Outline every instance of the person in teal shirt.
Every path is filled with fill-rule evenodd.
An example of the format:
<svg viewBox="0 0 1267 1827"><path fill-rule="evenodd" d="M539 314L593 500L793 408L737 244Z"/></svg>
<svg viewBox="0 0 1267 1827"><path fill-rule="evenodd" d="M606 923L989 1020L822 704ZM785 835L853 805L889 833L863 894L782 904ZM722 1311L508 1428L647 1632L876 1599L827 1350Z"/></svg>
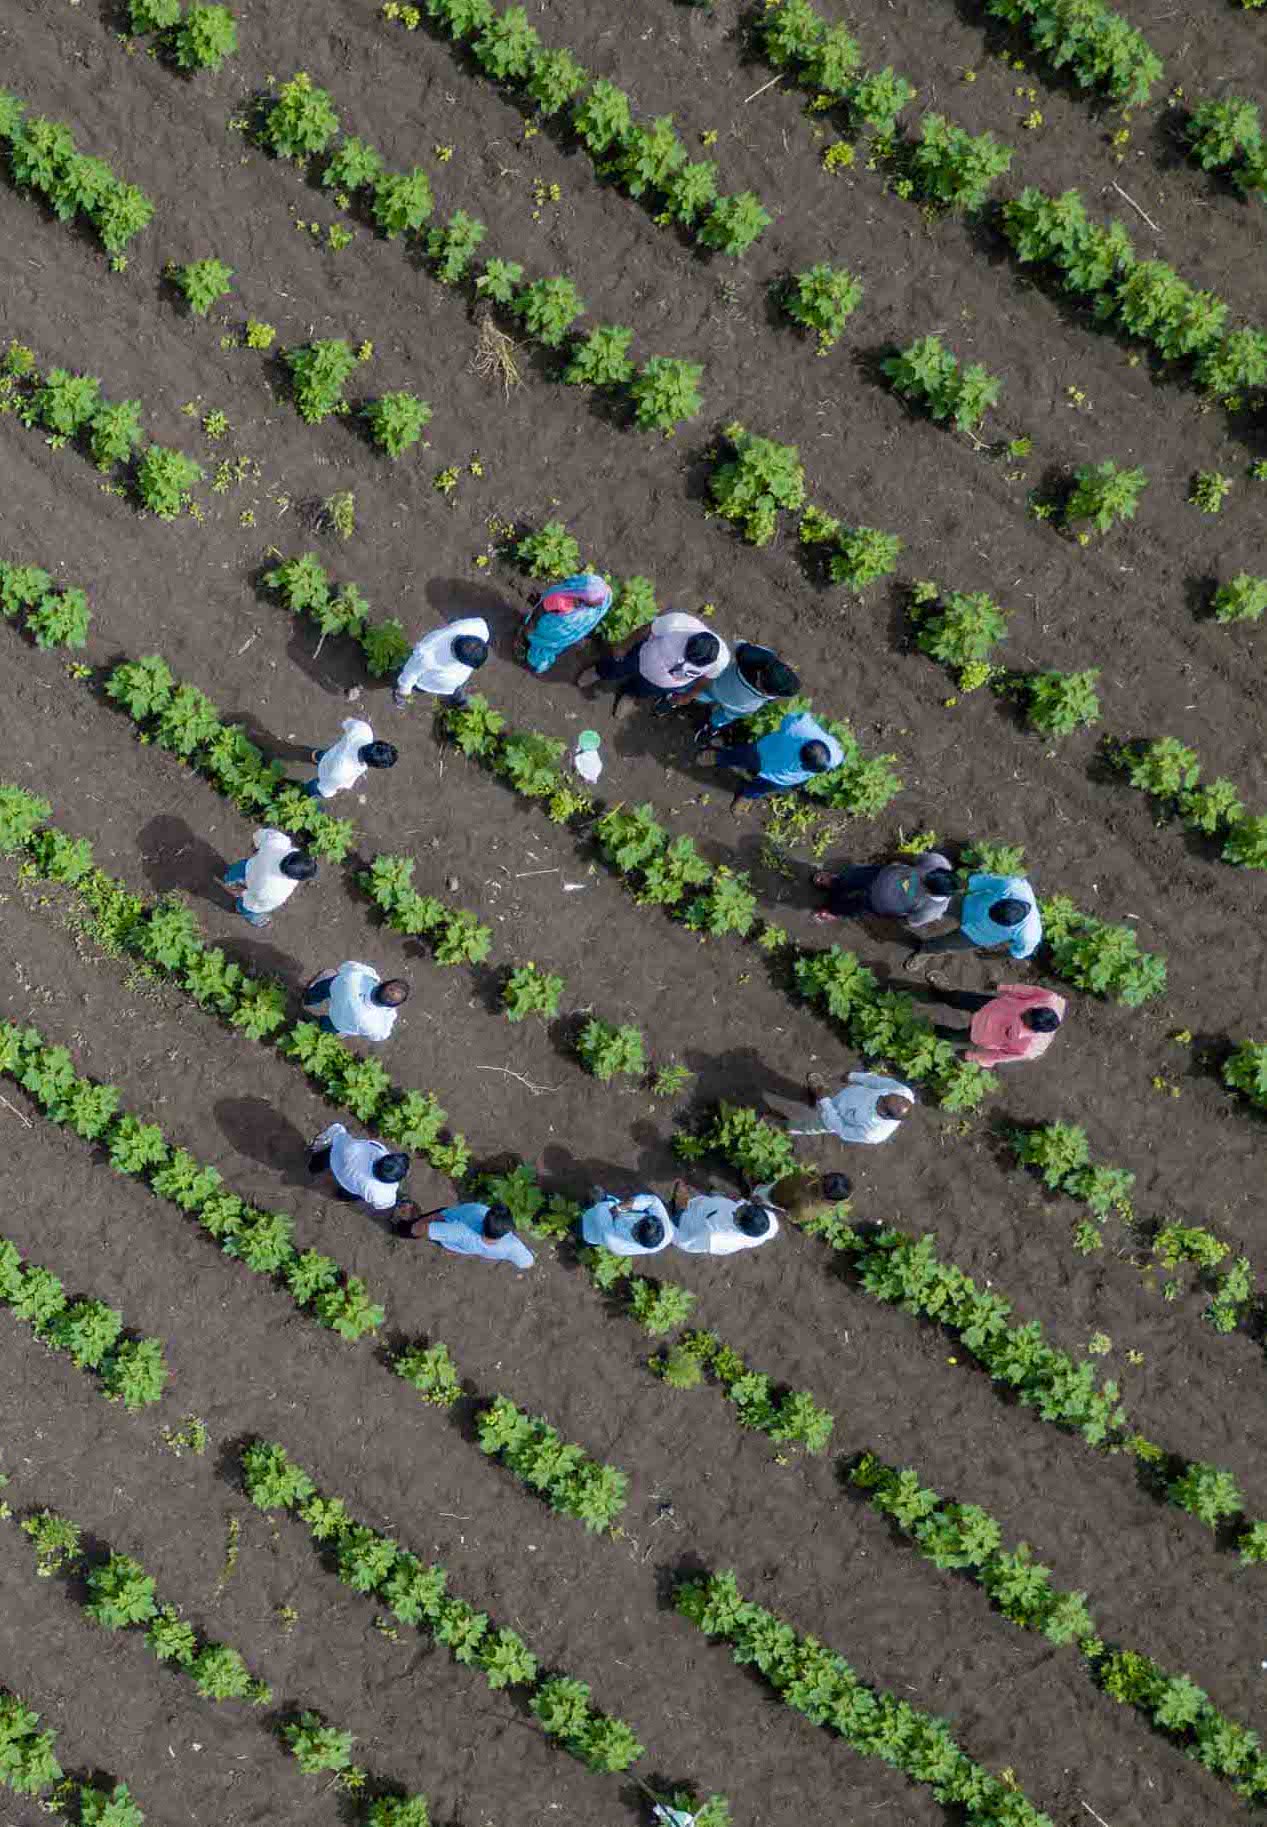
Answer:
<svg viewBox="0 0 1267 1827"><path fill-rule="evenodd" d="M905 961L909 967L923 953L997 948L1005 945L1013 959L1029 958L1042 939L1042 922L1030 882L1024 877L977 873L971 875L958 907L958 928L944 935L920 942Z"/></svg>
<svg viewBox="0 0 1267 1827"><path fill-rule="evenodd" d="M736 790L732 802L732 811L741 803L777 792L794 790L811 779L840 766L845 758L842 744L807 711L795 711L786 715L776 729L752 743L715 748L715 766L749 773L753 778Z"/></svg>

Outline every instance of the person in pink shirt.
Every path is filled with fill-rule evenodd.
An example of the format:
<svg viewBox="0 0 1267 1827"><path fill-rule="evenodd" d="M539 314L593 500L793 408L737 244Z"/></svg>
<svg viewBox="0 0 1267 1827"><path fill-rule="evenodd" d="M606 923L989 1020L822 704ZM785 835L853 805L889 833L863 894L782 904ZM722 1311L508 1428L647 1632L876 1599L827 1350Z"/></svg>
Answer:
<svg viewBox="0 0 1267 1827"><path fill-rule="evenodd" d="M925 996L971 1015L969 1029L934 1023L935 1034L962 1049L967 1060L987 1068L1038 1058L1046 1051L1065 1016L1066 1000L1052 991L1033 986L1001 983L993 993L959 990L928 990Z"/></svg>

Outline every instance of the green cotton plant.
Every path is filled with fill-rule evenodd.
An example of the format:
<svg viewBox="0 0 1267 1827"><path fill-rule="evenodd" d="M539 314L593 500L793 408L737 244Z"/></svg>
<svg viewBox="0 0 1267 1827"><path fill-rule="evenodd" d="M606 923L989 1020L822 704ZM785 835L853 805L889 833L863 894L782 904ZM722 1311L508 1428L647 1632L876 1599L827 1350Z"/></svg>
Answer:
<svg viewBox="0 0 1267 1827"><path fill-rule="evenodd" d="M986 661L997 642L1005 638L1010 612L997 604L984 592L967 593L949 592L937 599L935 607L912 603L910 612L916 627L916 646L930 657L946 665L959 668Z"/></svg>
<svg viewBox="0 0 1267 1827"><path fill-rule="evenodd" d="M442 1341L427 1347L420 1344L402 1349L392 1360L392 1367L396 1374L409 1383L428 1404L449 1409L462 1395L461 1381L448 1348Z"/></svg>
<svg viewBox="0 0 1267 1827"><path fill-rule="evenodd" d="M1059 71L1068 65L1081 88L1097 88L1126 108L1147 103L1153 85L1164 76L1163 64L1142 34L1103 0L1086 0L1074 7L1065 0L988 0L987 12L1026 33L1037 52Z"/></svg>
<svg viewBox="0 0 1267 1827"><path fill-rule="evenodd" d="M1251 1040L1244 1040L1236 1047L1222 1066L1223 1082L1260 1107L1267 1108L1267 1046Z"/></svg>
<svg viewBox="0 0 1267 1827"><path fill-rule="evenodd" d="M103 1629L116 1630L147 1621L155 1615L154 1582L139 1563L129 1556L112 1551L105 1563L88 1568L84 1576L88 1596L83 1603L83 1610Z"/></svg>
<svg viewBox="0 0 1267 1827"><path fill-rule="evenodd" d="M340 1731L324 1722L317 1713L306 1710L295 1720L284 1722L280 1729L282 1740L305 1775L314 1775L326 1771L340 1772L348 1769L352 1762L353 1734L347 1731Z"/></svg>
<svg viewBox="0 0 1267 1827"><path fill-rule="evenodd" d="M586 307L570 278L563 276L532 281L517 290L510 304L511 313L521 323L527 334L551 349L557 349L563 344L572 325L584 312Z"/></svg>
<svg viewBox="0 0 1267 1827"><path fill-rule="evenodd" d="M481 1451L496 1457L530 1488L538 1491L556 1512L572 1515L593 1532L608 1531L626 1504L627 1477L616 1469L591 1460L579 1446L569 1444L542 1418L524 1413L507 1397L499 1396L475 1417Z"/></svg>
<svg viewBox="0 0 1267 1827"><path fill-rule="evenodd" d="M140 402L135 399L111 404L101 404L88 423L88 445L93 462L100 471L108 471L116 463L128 461L143 437Z"/></svg>
<svg viewBox="0 0 1267 1827"><path fill-rule="evenodd" d="M545 798L557 791L565 784L558 767L565 750L564 741L530 731L509 733L503 740L494 762L495 771L509 780L514 790L522 796L532 798Z"/></svg>
<svg viewBox="0 0 1267 1827"><path fill-rule="evenodd" d="M599 157L620 146L632 129L632 114L628 95L609 81L598 79L589 85L580 101L572 107L572 124L579 138L593 156Z"/></svg>
<svg viewBox="0 0 1267 1827"><path fill-rule="evenodd" d="M364 1282L353 1276L348 1276L341 1287L321 1291L314 1297L313 1310L319 1322L333 1330L346 1340L354 1341L379 1328L385 1319L385 1308L371 1300Z"/></svg>
<svg viewBox="0 0 1267 1827"><path fill-rule="evenodd" d="M215 1701L250 1698L257 1704L264 1704L271 1700L271 1692L265 1684L256 1682L238 1651L227 1645L215 1643L205 1645L195 1656L188 1670L202 1696Z"/></svg>
<svg viewBox="0 0 1267 1827"><path fill-rule="evenodd" d="M339 129L338 117L328 92L315 87L306 72L299 72L279 89L276 99L263 118L259 131L260 142L275 155L288 158L302 158L324 151Z"/></svg>
<svg viewBox="0 0 1267 1827"><path fill-rule="evenodd" d="M856 592L894 572L904 542L897 536L869 527L841 527L836 537L835 549L828 554L828 571L832 581Z"/></svg>
<svg viewBox="0 0 1267 1827"><path fill-rule="evenodd" d="M554 581L579 572L581 565L581 556L578 544L560 521L549 521L540 529L519 539L514 548L514 557L519 568L532 578Z"/></svg>
<svg viewBox="0 0 1267 1827"><path fill-rule="evenodd" d="M240 1261L254 1273L272 1275L293 1260L293 1221L288 1215L247 1208L243 1212L232 1230L222 1240L223 1253Z"/></svg>
<svg viewBox="0 0 1267 1827"><path fill-rule="evenodd" d="M135 482L137 492L143 505L160 519L170 521L178 517L187 507L193 485L204 477L204 471L194 460L178 450L151 444L147 448L136 469Z"/></svg>
<svg viewBox="0 0 1267 1827"><path fill-rule="evenodd" d="M452 214L446 224L428 230L425 246L433 274L441 284L457 285L467 278L478 248L487 237L486 225L459 209Z"/></svg>
<svg viewBox="0 0 1267 1827"><path fill-rule="evenodd" d="M483 271L476 282L476 294L502 307L509 307L523 279L523 268L520 262L491 259L485 265Z"/></svg>
<svg viewBox="0 0 1267 1827"><path fill-rule="evenodd" d="M74 1523L47 1508L23 1520L20 1526L22 1531L32 1541L36 1558L36 1576L49 1579L80 1559L81 1551L81 1532Z"/></svg>
<svg viewBox="0 0 1267 1827"><path fill-rule="evenodd" d="M104 1362L101 1371L102 1382L108 1398L119 1401L130 1412L152 1405L161 1399L165 1389L168 1373L160 1342L152 1337L135 1340L125 1340L114 1349Z"/></svg>
<svg viewBox="0 0 1267 1827"><path fill-rule="evenodd" d="M634 332L630 327L615 325L597 325L585 338L577 340L572 346L571 357L561 377L567 384L606 387L624 386L636 372L628 354Z"/></svg>
<svg viewBox="0 0 1267 1827"><path fill-rule="evenodd" d="M585 1025L577 1042L577 1051L587 1071L604 1083L609 1083L617 1074L640 1078L646 1072L646 1061L642 1033L635 1027L613 1025L592 1017Z"/></svg>
<svg viewBox="0 0 1267 1827"><path fill-rule="evenodd" d="M1045 938L1053 971L1076 987L1134 1007L1165 990L1167 977L1166 961L1157 954L1141 952L1134 931L1126 926L1114 926L1082 913L1062 896L1041 903Z"/></svg>
<svg viewBox="0 0 1267 1827"><path fill-rule="evenodd" d="M78 588L68 588L59 592L50 592L27 614L26 625L39 648L44 649L59 646L81 649L85 646L91 615L86 594Z"/></svg>
<svg viewBox="0 0 1267 1827"><path fill-rule="evenodd" d="M18 1795L38 1795L62 1779L63 1771L54 1754L55 1737L51 1730L39 1731L40 1715L29 1708L17 1697L0 1689L0 1783Z"/></svg>
<svg viewBox="0 0 1267 1827"><path fill-rule="evenodd" d="M695 1295L689 1290L676 1284L655 1282L645 1277L631 1277L626 1301L630 1316L651 1336L660 1337L685 1324L695 1305Z"/></svg>
<svg viewBox="0 0 1267 1827"><path fill-rule="evenodd" d="M100 1368L119 1338L123 1325L122 1314L100 1301L78 1301L67 1307L50 1328L47 1335L49 1344L67 1352L76 1368L83 1370Z"/></svg>
<svg viewBox="0 0 1267 1827"><path fill-rule="evenodd" d="M661 225L673 222L693 231L717 199L717 165L711 160L702 160L680 164L663 185L664 210L656 219Z"/></svg>
<svg viewBox="0 0 1267 1827"><path fill-rule="evenodd" d="M539 971L534 963L530 962L511 971L502 989L502 1003L508 1020L516 1024L535 1014L548 1021L556 1016L564 982L560 976Z"/></svg>
<svg viewBox="0 0 1267 1827"><path fill-rule="evenodd" d="M182 293L191 311L197 316L206 317L216 303L230 291L234 270L217 258L208 258L170 269L172 281Z"/></svg>
<svg viewBox="0 0 1267 1827"><path fill-rule="evenodd" d="M86 838L74 839L54 828L35 833L27 843L27 861L32 871L42 879L77 885L93 869L92 843Z"/></svg>
<svg viewBox="0 0 1267 1827"><path fill-rule="evenodd" d="M1148 480L1143 468L1122 469L1110 459L1099 464L1078 466L1074 473L1075 483L1062 511L1065 525L1072 525L1088 519L1099 533L1107 533L1116 522L1134 518L1140 496Z"/></svg>
<svg viewBox="0 0 1267 1827"><path fill-rule="evenodd" d="M741 257L760 237L773 220L755 193L746 191L717 198L697 231L697 239L705 247L734 258Z"/></svg>
<svg viewBox="0 0 1267 1827"><path fill-rule="evenodd" d="M325 339L282 351L283 358L290 372L295 403L302 418L308 423L318 423L343 407L343 387L357 365L357 358L349 343L342 339Z"/></svg>
<svg viewBox="0 0 1267 1827"><path fill-rule="evenodd" d="M434 200L430 182L424 170L416 167L405 173L382 172L374 181L371 194L371 214L380 233L389 240L420 229L432 213Z"/></svg>
<svg viewBox="0 0 1267 1827"><path fill-rule="evenodd" d="M703 371L701 365L669 357L655 356L643 364L629 387L637 428L645 431L658 430L671 437L678 425L698 415L702 406L697 386Z"/></svg>
<svg viewBox="0 0 1267 1827"><path fill-rule="evenodd" d="M134 1175L146 1173L151 1167L160 1167L166 1162L169 1150L158 1125L145 1124L129 1113L114 1120L106 1139L111 1166L116 1172Z"/></svg>
<svg viewBox="0 0 1267 1827"><path fill-rule="evenodd" d="M952 421L958 430L973 430L1001 393L1001 383L978 363L961 370L957 357L942 345L939 337L931 334L881 362L881 369L902 398L918 401L935 419Z"/></svg>
<svg viewBox="0 0 1267 1827"><path fill-rule="evenodd" d="M218 70L223 62L238 51L238 40L234 16L226 6L218 5L193 5L173 32L170 40L173 57L178 67L184 70Z"/></svg>
<svg viewBox="0 0 1267 1827"><path fill-rule="evenodd" d="M687 152L675 130L672 115L653 118L647 125L633 125L622 135L609 168L616 181L633 197L640 198L649 191L664 191L671 179L687 162Z"/></svg>
<svg viewBox="0 0 1267 1827"><path fill-rule="evenodd" d="M683 917L685 926L690 930L716 936L731 933L746 937L757 919L757 900L749 887L747 873L735 873L723 865L714 870L708 890L691 900Z"/></svg>
<svg viewBox="0 0 1267 1827"><path fill-rule="evenodd" d="M1232 826L1221 852L1221 859L1237 867L1260 869L1267 869L1267 815L1242 818Z"/></svg>
<svg viewBox="0 0 1267 1827"><path fill-rule="evenodd" d="M584 88L588 79L588 72L567 48L552 49L540 48L532 55L522 82L528 96L535 102L540 115L548 119L561 112Z"/></svg>
<svg viewBox="0 0 1267 1827"><path fill-rule="evenodd" d="M55 435L64 439L74 437L81 428L91 420L99 405L100 384L93 376L73 374L59 367L48 372L33 397L32 406L39 423Z"/></svg>
<svg viewBox="0 0 1267 1827"><path fill-rule="evenodd" d="M362 408L362 415L368 424L374 444L395 460L421 439L422 433L432 416L432 410L428 403L406 392L388 393L368 403Z"/></svg>
<svg viewBox="0 0 1267 1827"><path fill-rule="evenodd" d="M1200 774L1200 766L1196 751L1182 744L1175 738L1165 737L1122 751L1121 763L1132 786L1154 797L1168 801L1177 800L1182 792L1196 787Z"/></svg>
<svg viewBox="0 0 1267 1827"><path fill-rule="evenodd" d="M1256 104L1246 98L1230 94L1220 98L1207 98L1196 105L1183 129L1190 149L1190 156L1206 171L1227 170L1240 164L1247 154L1258 151L1262 143L1262 125L1260 112Z"/></svg>
<svg viewBox="0 0 1267 1827"><path fill-rule="evenodd" d="M532 1687L537 1679L538 1667L536 1658L515 1631L502 1628L485 1637L479 1649L478 1664L484 1672L488 1686L495 1691L515 1686Z"/></svg>
<svg viewBox="0 0 1267 1827"><path fill-rule="evenodd" d="M384 161L376 149L358 137L350 136L343 140L325 165L321 178L321 187L351 193L359 190L372 188L384 170Z"/></svg>
<svg viewBox="0 0 1267 1827"><path fill-rule="evenodd" d="M1045 1186L1051 1190L1060 1190L1074 1174L1088 1166L1090 1159L1089 1146L1086 1133L1080 1126L1057 1122L1025 1131L1016 1131L1012 1138L1012 1145L1020 1162L1036 1169Z"/></svg>
<svg viewBox="0 0 1267 1827"><path fill-rule="evenodd" d="M1210 1529L1216 1529L1228 1519L1243 1513L1244 1506L1242 1494L1233 1475L1225 1469L1203 1462L1190 1462L1181 1475L1169 1481L1166 1487L1166 1496L1171 1503L1193 1515Z"/></svg>
<svg viewBox="0 0 1267 1827"><path fill-rule="evenodd" d="M797 447L754 436L737 423L726 426L724 437L735 453L732 459L718 465L710 479L710 494L718 512L725 518L739 525L749 544L767 545L777 529L779 510L795 511L804 501L804 472Z"/></svg>
<svg viewBox="0 0 1267 1827"><path fill-rule="evenodd" d="M242 1453L241 1466L247 1497L261 1510L292 1508L314 1495L316 1486L306 1472L292 1461L279 1444L254 1440Z"/></svg>
<svg viewBox="0 0 1267 1827"><path fill-rule="evenodd" d="M1257 622L1267 608L1267 578L1242 573L1218 587L1212 599L1211 608L1216 620L1223 624L1246 620Z"/></svg>
<svg viewBox="0 0 1267 1827"><path fill-rule="evenodd" d="M997 142L989 132L974 137L937 114L926 114L920 124L920 137L909 156L909 170L916 194L928 202L946 209L975 210L984 203L992 185L1009 170L1013 156L1012 149Z"/></svg>
<svg viewBox="0 0 1267 1827"><path fill-rule="evenodd" d="M526 81L540 47L539 34L529 21L524 6L511 5L499 14L495 12L471 47L473 56L488 76L518 86Z"/></svg>
<svg viewBox="0 0 1267 1827"><path fill-rule="evenodd" d="M26 847L30 839L51 813L51 805L46 801L15 786L0 783L0 855L13 856Z"/></svg>
<svg viewBox="0 0 1267 1827"><path fill-rule="evenodd" d="M849 319L861 301L863 290L862 282L844 268L835 268L825 262L797 274L780 289L779 300L786 314L800 326L816 335L819 355L826 355L841 337Z"/></svg>
<svg viewBox="0 0 1267 1827"><path fill-rule="evenodd" d="M1100 721L1100 707L1096 684L1100 675L1098 667L1067 675L1057 671L1028 675L1024 681L1027 721L1030 726L1045 735L1064 736Z"/></svg>
<svg viewBox="0 0 1267 1827"><path fill-rule="evenodd" d="M1199 354L1217 344L1225 326L1228 305L1213 293L1192 288L1174 269L1159 261L1137 262L1119 284L1114 301L1115 314L1127 331L1149 342L1165 360L1172 361Z"/></svg>

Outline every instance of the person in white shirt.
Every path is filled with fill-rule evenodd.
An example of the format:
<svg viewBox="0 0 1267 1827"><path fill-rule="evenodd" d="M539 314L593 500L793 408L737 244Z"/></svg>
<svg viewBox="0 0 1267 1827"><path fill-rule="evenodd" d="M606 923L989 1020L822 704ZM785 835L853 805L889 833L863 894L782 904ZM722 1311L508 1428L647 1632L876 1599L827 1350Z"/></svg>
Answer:
<svg viewBox="0 0 1267 1827"><path fill-rule="evenodd" d="M648 633L637 639L622 656L607 656L578 676L577 684L583 687L596 681L617 683L616 709L624 696L654 699L656 710L667 710L690 701L729 666L730 654L726 644L700 619L680 611L669 611L655 618Z"/></svg>
<svg viewBox="0 0 1267 1827"><path fill-rule="evenodd" d="M673 1191L675 1233L672 1240L679 1249L691 1253L722 1255L758 1246L772 1240L781 1228L770 1207L755 1200L740 1201L722 1196L694 1191L679 1180Z"/></svg>
<svg viewBox="0 0 1267 1827"><path fill-rule="evenodd" d="M483 666L488 656L490 637L489 624L481 616L458 620L421 638L414 647L398 676L394 692L394 702L402 709L414 691L418 690L442 697L459 706L466 701L465 686L474 672Z"/></svg>
<svg viewBox="0 0 1267 1827"><path fill-rule="evenodd" d="M534 1263L534 1255L514 1232L512 1218L508 1208L501 1202L489 1204L473 1201L400 1220L395 1227L398 1236L420 1241L424 1236L450 1253L478 1256L487 1260L511 1262L518 1269L529 1269Z"/></svg>
<svg viewBox="0 0 1267 1827"><path fill-rule="evenodd" d="M336 1184L335 1197L345 1202L359 1201L372 1209L384 1211L396 1207L400 1186L411 1167L408 1153L389 1150L385 1144L366 1138L354 1139L342 1123L336 1121L319 1134L309 1146L309 1171L314 1174L330 1171Z"/></svg>
<svg viewBox="0 0 1267 1827"><path fill-rule="evenodd" d="M321 970L310 980L303 994L303 1006L315 1014L320 1010L319 1023L323 1031L346 1037L363 1037L375 1042L386 1041L392 1033L400 1006L408 999L410 985L402 980L383 981L371 966L357 961L346 961L335 970Z"/></svg>
<svg viewBox="0 0 1267 1827"><path fill-rule="evenodd" d="M356 785L369 768L384 769L394 767L398 758L398 751L392 743L375 739L371 725L362 719L349 718L342 721L343 735L332 747L312 751L312 759L317 765L317 776L305 785L304 790L309 796L325 800Z"/></svg>
<svg viewBox="0 0 1267 1827"><path fill-rule="evenodd" d="M887 1076L863 1071L850 1073L844 1086L833 1096L826 1096L826 1083L819 1075L812 1075L808 1082L808 1101L816 1107L820 1122L806 1127L789 1127L789 1133L795 1135L834 1135L847 1144L878 1144L888 1141L915 1106L915 1092L902 1082Z"/></svg>
<svg viewBox="0 0 1267 1827"><path fill-rule="evenodd" d="M237 911L252 925L262 928L270 924L272 911L287 901L300 882L312 879L317 873L316 861L285 833L274 828L261 828L254 833L255 855L229 866L219 884L237 901Z"/></svg>
<svg viewBox="0 0 1267 1827"><path fill-rule="evenodd" d="M617 1255L630 1256L657 1253L668 1247L672 1237L669 1214L660 1197L649 1193L639 1194L623 1202L599 1188L594 1188L590 1207L581 1216L581 1236L586 1243Z"/></svg>

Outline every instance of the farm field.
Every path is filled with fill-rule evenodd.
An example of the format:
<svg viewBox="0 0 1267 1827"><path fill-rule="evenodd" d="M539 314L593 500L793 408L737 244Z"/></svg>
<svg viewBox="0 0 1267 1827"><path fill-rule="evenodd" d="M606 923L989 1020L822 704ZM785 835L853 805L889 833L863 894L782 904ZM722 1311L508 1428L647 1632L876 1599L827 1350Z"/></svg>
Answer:
<svg viewBox="0 0 1267 1827"><path fill-rule="evenodd" d="M1267 863L1264 183L1252 134L1212 170L1190 156L1203 102L1267 103L1267 11L1222 0L1119 5L1160 67L1084 88L1035 45L1044 4L532 2L539 40L628 94L638 124L671 114L683 150L745 208L688 207L632 128L600 150L523 88L511 29L498 81L461 36L479 0L401 6L237 0L219 67L164 0L2 1L0 16L0 584L6 713L0 756L0 1580L0 1826L225 1827L650 1827L656 1802L703 1826L1225 1826L1267 1799L1266 1422ZM611 716L610 691L576 684L596 639L536 678L513 653L528 591L585 566L612 575L630 631L649 596L786 656L816 710L856 738L839 793L730 807L687 714ZM927 1050L903 935L875 922L815 925L814 869L890 858L922 832L966 869L973 847L1022 847L1048 940L1026 963L953 951L933 968L953 988L1034 981L1069 998L1068 1024L1043 1060L982 1077ZM784 1167L791 1149L853 1179L835 1223L718 1259L671 1250L617 1280L576 1247L590 1187L668 1193L678 1175L736 1196ZM424 1213L480 1192L509 1198L537 1262L523 1275L414 1244L307 1172L307 1144L333 1119L361 1135L410 1131L409 1193ZM399 764L314 814L321 873L256 933L216 884L261 825L313 818L220 729L233 726L297 783L351 715L400 747ZM919 1106L883 1149L787 1137L751 1117L861 1066L911 1077ZM300 1003L305 982L348 958L409 979L412 993L387 1044L323 1056ZM473 711L393 704L392 674L420 634L477 615L493 634ZM898 356L928 338L1001 385L982 408L928 410ZM825 263L857 281L852 309L824 340L788 313L793 277ZM40 119L64 124L85 156L78 210L41 201ZM928 114L1012 151L955 201ZM1116 522L1080 512L1074 472L1109 463L1146 479ZM860 58L834 88L785 47L830 25L848 31ZM304 347L347 344L332 411L302 415ZM1043 726L1036 677L1089 674L1091 720ZM585 1065L587 1023L637 1030L643 1057L605 1081ZM546 1015L507 1020L507 979L530 964L562 981ZM366 406L403 393L429 408L394 459ZM765 451L767 495L746 517L724 478L745 449ZM582 350L596 325L633 331L597 385ZM856 83L887 68L911 87L888 120ZM590 798L566 758L591 725L605 764ZM570 279L583 310L557 327L534 282ZM439 909L411 933L397 857ZM896 536L865 582L849 530ZM1074 188L1101 238L1039 206ZM356 182L353 137L399 180ZM215 259L203 313L179 270ZM653 361L690 365L665 409ZM539 1421L536 1473L510 1407ZM132 401L107 444L91 413ZM85 411L55 371L99 383Z"/></svg>

